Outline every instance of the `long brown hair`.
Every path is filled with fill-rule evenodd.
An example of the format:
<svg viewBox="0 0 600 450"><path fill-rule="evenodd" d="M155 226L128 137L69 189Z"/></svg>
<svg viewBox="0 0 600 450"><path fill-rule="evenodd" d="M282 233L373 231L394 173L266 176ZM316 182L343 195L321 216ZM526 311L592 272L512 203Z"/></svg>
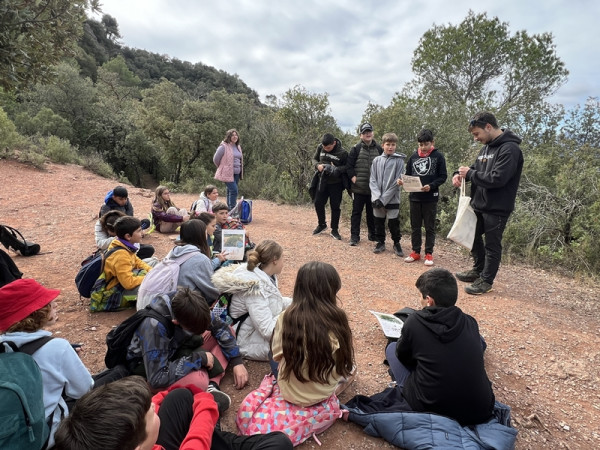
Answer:
<svg viewBox="0 0 600 450"><path fill-rule="evenodd" d="M161 207L163 211L165 211L170 207L176 207L176 206L173 201L169 200L167 203L162 197L163 192L168 189L168 187L163 185L161 185L156 188L155 193L154 203L158 203Z"/></svg>
<svg viewBox="0 0 600 450"><path fill-rule="evenodd" d="M238 140L235 145L239 146L241 141L239 133L236 129L229 129L231 130L227 130L224 140L225 143L231 143L231 138L234 132L235 133L236 133L238 137Z"/></svg>
<svg viewBox="0 0 600 450"><path fill-rule="evenodd" d="M352 335L346 314L337 304L337 294L341 288L341 280L336 270L332 265L317 261L313 261L303 265L298 272L294 288L292 304L285 310L282 325L282 338L283 356L286 362L280 377L287 380L292 372L300 382L309 381L326 384L334 368L339 375L346 377L351 374L354 358ZM334 356L331 342L330 333L338 340L339 347ZM308 370L308 381L302 374L303 361L306 361Z"/></svg>
<svg viewBox="0 0 600 450"><path fill-rule="evenodd" d="M192 219L181 224L180 229L180 235L179 239L176 243L176 245L181 246L189 244L196 246L199 250L209 258L212 256L208 244L206 230L206 225L203 221L196 219Z"/></svg>

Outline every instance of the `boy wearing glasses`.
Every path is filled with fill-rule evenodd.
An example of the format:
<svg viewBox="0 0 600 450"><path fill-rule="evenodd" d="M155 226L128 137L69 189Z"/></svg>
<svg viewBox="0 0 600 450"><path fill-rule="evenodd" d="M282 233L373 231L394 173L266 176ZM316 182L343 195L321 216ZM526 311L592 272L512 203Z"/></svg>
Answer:
<svg viewBox="0 0 600 450"><path fill-rule="evenodd" d="M495 116L489 112L478 112L470 122L468 129L476 141L484 144L476 160L470 167L462 166L454 174L452 182L455 187L460 187L462 178L471 183L471 205L477 217L476 231L471 253L474 259L473 269L455 274L460 281L473 283L464 289L469 294L478 295L490 292L500 264L502 251L502 236L508 219L514 208L517 191L523 166L523 156L519 144L523 140L510 130L499 128Z"/></svg>

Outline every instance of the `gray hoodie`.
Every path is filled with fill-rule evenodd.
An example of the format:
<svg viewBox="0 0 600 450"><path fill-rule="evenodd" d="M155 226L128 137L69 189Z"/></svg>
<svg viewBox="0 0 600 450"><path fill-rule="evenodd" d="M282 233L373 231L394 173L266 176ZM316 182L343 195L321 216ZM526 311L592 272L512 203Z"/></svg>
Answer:
<svg viewBox="0 0 600 450"><path fill-rule="evenodd" d="M213 284L211 280L213 273L213 268L210 259L205 255L194 245L189 244L181 246L175 246L166 257L175 259L191 252L196 252L197 254L181 264L178 280L178 286L188 287L193 290L198 291L204 296L210 306L219 298L219 293Z"/></svg>

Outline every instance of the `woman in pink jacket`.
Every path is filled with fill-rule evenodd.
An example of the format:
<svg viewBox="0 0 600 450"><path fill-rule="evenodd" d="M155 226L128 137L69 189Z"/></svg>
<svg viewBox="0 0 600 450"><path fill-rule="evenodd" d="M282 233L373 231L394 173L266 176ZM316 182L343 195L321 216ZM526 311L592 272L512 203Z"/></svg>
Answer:
<svg viewBox="0 0 600 450"><path fill-rule="evenodd" d="M238 193L238 186L239 180L243 178L243 156L238 133L236 129L231 129L226 132L226 136L217 149L213 159L213 161L217 168L214 178L225 183L227 188L227 202L229 210L233 209L236 205Z"/></svg>

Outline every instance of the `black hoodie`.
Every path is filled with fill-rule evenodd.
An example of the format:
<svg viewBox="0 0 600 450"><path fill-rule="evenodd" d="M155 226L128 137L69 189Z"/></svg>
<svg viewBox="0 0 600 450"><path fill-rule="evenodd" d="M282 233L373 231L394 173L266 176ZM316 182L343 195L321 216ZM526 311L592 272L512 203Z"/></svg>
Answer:
<svg viewBox="0 0 600 450"><path fill-rule="evenodd" d="M398 358L411 372L404 386L403 395L413 410L421 412L431 412L453 418L464 426L485 422L491 416L495 400L491 385L484 368L483 349L477 323L474 318L464 313L457 307L434 307L425 308L409 316L404 324L401 337L396 348Z"/></svg>
<svg viewBox="0 0 600 450"><path fill-rule="evenodd" d="M495 139L481 149L479 155L467 174L466 180L471 182L471 205L475 211L505 216L509 216L514 208L517 191L520 180L523 164L523 156L519 145L522 139L507 129Z"/></svg>

